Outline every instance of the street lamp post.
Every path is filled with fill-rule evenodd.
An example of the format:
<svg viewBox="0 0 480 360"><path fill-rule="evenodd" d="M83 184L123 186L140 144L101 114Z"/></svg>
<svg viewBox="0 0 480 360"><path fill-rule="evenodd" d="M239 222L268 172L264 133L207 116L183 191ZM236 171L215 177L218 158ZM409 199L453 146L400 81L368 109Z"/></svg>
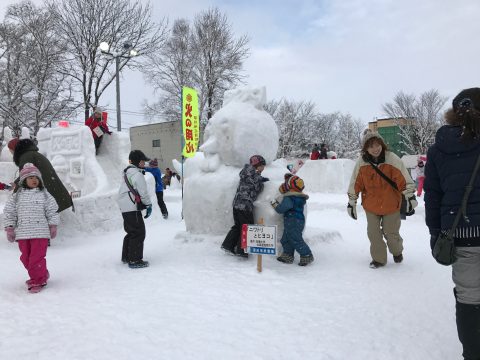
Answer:
<svg viewBox="0 0 480 360"><path fill-rule="evenodd" d="M121 58L130 58L138 55L138 52L134 49L133 49L131 44L127 43L123 44L123 51L117 52L119 51L111 52L110 49L110 45L106 42L102 42L99 47L103 54L111 56L115 61L115 66L116 88L116 101L117 123L117 131L121 132L121 111L120 88L119 71Z"/></svg>

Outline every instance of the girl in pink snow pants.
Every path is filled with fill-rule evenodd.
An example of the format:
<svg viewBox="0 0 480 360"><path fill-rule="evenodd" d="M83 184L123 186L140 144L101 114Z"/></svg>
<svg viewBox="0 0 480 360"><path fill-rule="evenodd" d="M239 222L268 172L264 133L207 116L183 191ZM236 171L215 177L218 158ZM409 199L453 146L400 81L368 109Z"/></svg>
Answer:
<svg viewBox="0 0 480 360"><path fill-rule="evenodd" d="M17 241L21 252L20 260L28 272L30 279L26 281L27 287L30 292L39 292L47 283L49 276L45 258L49 239L55 238L59 221L58 206L55 200L44 187L40 171L32 163L26 163L20 172L19 190L9 198L4 208L4 222L7 238L10 242Z"/></svg>

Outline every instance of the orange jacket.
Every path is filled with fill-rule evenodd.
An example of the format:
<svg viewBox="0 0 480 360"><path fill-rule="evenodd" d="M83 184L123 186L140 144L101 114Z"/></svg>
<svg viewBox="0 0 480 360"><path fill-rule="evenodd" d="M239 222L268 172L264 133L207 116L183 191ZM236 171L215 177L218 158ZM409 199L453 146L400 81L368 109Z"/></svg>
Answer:
<svg viewBox="0 0 480 360"><path fill-rule="evenodd" d="M407 199L414 195L415 189L415 185L411 177L402 161L398 156L391 152L387 151L385 155L385 162L378 165L378 168L388 177L395 182L399 191L395 190L392 186L375 171L369 163L360 158L357 162L352 175L348 191L349 199L356 202L359 192L361 196L362 205L366 211L379 215L388 215L400 211L402 192Z"/></svg>

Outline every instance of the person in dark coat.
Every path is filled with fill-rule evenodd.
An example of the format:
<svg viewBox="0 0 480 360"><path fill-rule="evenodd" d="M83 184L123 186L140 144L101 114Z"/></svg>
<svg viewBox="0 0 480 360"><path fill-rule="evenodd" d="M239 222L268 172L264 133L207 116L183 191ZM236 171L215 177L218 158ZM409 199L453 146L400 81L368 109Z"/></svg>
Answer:
<svg viewBox="0 0 480 360"><path fill-rule="evenodd" d="M144 168L145 171L150 173L154 176L156 185L155 190L158 204L160 208L163 218L166 219L168 218L168 211L165 203L163 199L163 187L162 174L158 166L158 161L155 157L153 160L149 161L149 166Z"/></svg>
<svg viewBox="0 0 480 360"><path fill-rule="evenodd" d="M321 144L320 151L319 159L328 159L328 157L327 153L328 149L326 145L327 144Z"/></svg>
<svg viewBox="0 0 480 360"><path fill-rule="evenodd" d="M300 261L298 265L305 266L315 261L311 250L304 240L302 234L305 224L304 207L309 196L302 192L304 188L304 183L302 179L295 175L287 174L285 176L286 181L280 187L279 191L284 194L281 202L275 201L271 203L277 213L283 214L284 218L284 230L281 241L283 252L276 260L288 264L294 263L294 252L297 251L300 255Z"/></svg>
<svg viewBox="0 0 480 360"><path fill-rule="evenodd" d="M11 142L16 142L13 152L13 160L21 171L26 163L31 163L37 167L40 171L43 179L44 185L47 190L55 199L58 205L58 213L73 206L72 199L68 191L64 186L50 162L45 156L38 152L38 148L32 140L28 139L12 139Z"/></svg>
<svg viewBox="0 0 480 360"><path fill-rule="evenodd" d="M243 257L248 258L248 254L241 248L241 232L243 224L254 224L253 203L256 199L259 193L263 190L264 183L270 179L260 176L266 165L265 159L259 155L253 155L250 159L248 164L245 165L239 174L240 180L233 202L233 210L234 224L224 240L221 247L226 253Z"/></svg>
<svg viewBox="0 0 480 360"><path fill-rule="evenodd" d="M460 208L465 190L470 180L477 159L480 155L480 88L471 88L462 91L453 99L452 108L445 114L447 125L442 126L436 133L435 142L428 150L425 168L424 197L426 214L425 219L431 236L430 243L432 251L441 232L447 232L451 227ZM480 176L477 175L466 206L466 211L461 218L454 235L456 261L452 264L452 277L455 285L454 292L456 303L456 322L459 339L463 346L463 359L480 359Z"/></svg>

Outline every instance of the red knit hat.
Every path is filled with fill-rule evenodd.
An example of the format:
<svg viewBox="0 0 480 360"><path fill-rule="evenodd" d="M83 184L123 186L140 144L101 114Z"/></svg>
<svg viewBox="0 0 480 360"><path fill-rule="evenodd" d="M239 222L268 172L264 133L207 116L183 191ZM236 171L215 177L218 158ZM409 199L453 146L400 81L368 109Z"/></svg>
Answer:
<svg viewBox="0 0 480 360"><path fill-rule="evenodd" d="M14 151L16 146L19 141L19 138L15 138L11 139L8 143L8 145L7 145L10 150Z"/></svg>
<svg viewBox="0 0 480 360"><path fill-rule="evenodd" d="M303 191L304 187L304 181L300 178L297 176L293 176L288 179L288 187L290 191L301 192Z"/></svg>

